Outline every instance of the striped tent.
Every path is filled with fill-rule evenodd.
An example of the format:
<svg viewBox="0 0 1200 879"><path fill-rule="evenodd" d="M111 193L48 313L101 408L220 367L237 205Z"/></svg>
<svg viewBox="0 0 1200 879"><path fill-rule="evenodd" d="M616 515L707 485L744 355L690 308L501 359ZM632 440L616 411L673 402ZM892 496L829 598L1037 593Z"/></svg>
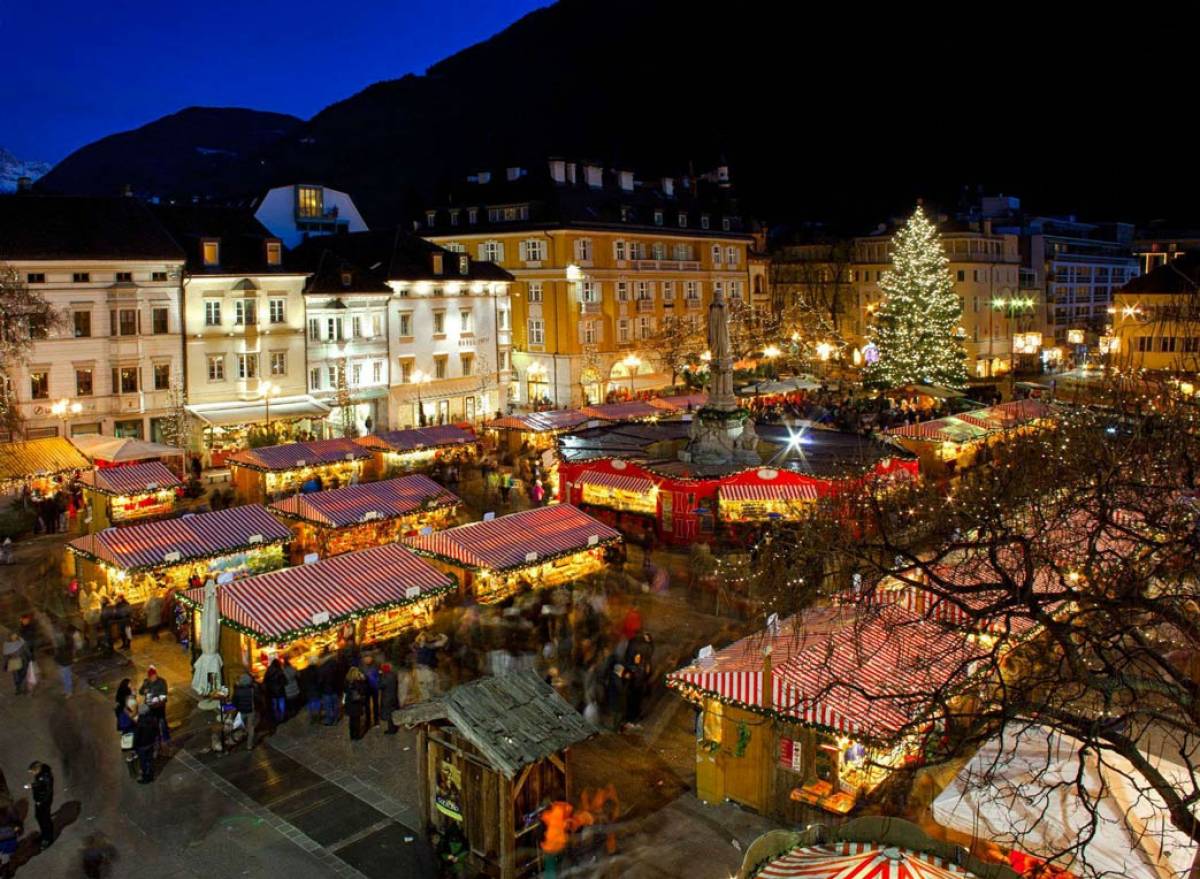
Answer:
<svg viewBox="0 0 1200 879"><path fill-rule="evenodd" d="M892 435L926 440L959 443L969 442L980 438L988 434L988 429L961 420L957 417L946 417L890 429L888 433Z"/></svg>
<svg viewBox="0 0 1200 879"><path fill-rule="evenodd" d="M609 404L602 404L584 407L581 411L590 417L606 421L629 421L662 417L664 413L663 408L654 406L650 401L636 400Z"/></svg>
<svg viewBox="0 0 1200 879"><path fill-rule="evenodd" d="M411 537L405 542L418 554L444 559L473 570L511 571L597 546L621 541L620 533L571 505L562 504L518 512L487 521L473 523L430 534Z"/></svg>
<svg viewBox="0 0 1200 879"><path fill-rule="evenodd" d="M578 477L577 484L610 488L645 494L652 492L656 487L656 483L651 478L601 471L585 471Z"/></svg>
<svg viewBox="0 0 1200 879"><path fill-rule="evenodd" d="M689 407L694 410L704 406L707 401L707 394L701 392L692 394L651 398L648 402L656 408L673 412L687 411Z"/></svg>
<svg viewBox="0 0 1200 879"><path fill-rule="evenodd" d="M571 409L569 410L554 410L507 416L487 422L486 427L493 429L504 429L528 432L552 432L570 430L589 421L589 416L579 410Z"/></svg>
<svg viewBox="0 0 1200 879"><path fill-rule="evenodd" d="M465 445L477 442L477 437L472 431L450 425L389 431L357 438L353 441L364 448L383 450L401 453L451 446Z"/></svg>
<svg viewBox="0 0 1200 879"><path fill-rule="evenodd" d="M424 475L416 474L378 482L346 486L325 491L291 496L270 505L271 510L285 517L301 520L328 527L341 528L376 519L390 519L413 514L425 509L460 505L461 499Z"/></svg>
<svg viewBox="0 0 1200 879"><path fill-rule="evenodd" d="M667 685L752 709L769 710L799 723L811 724L877 741L889 741L928 709L926 699L930 690L956 682L979 653L959 631L896 605L876 606L858 604L808 609L766 632L750 636L667 676ZM772 663L770 703L763 699L764 652L769 646Z"/></svg>
<svg viewBox="0 0 1200 879"><path fill-rule="evenodd" d="M90 462L68 440L58 437L51 437L8 443L0 443L0 483L37 476L45 476L77 470L85 470L91 467Z"/></svg>
<svg viewBox="0 0 1200 879"><path fill-rule="evenodd" d="M301 467L335 463L347 460L364 460L372 457L372 452L350 439L336 438L322 441L293 443L249 449L237 452L226 459L230 464L264 472L293 470Z"/></svg>
<svg viewBox="0 0 1200 879"><path fill-rule="evenodd" d="M932 854L896 847L885 847L877 843L855 842L842 842L796 849L770 861L754 874L759 879L974 879L975 875L948 860Z"/></svg>
<svg viewBox="0 0 1200 879"><path fill-rule="evenodd" d="M250 505L218 511L109 529L73 540L68 545L69 551L125 571L136 571L244 550L256 546L288 541L291 536L289 530L277 521L262 506Z"/></svg>
<svg viewBox="0 0 1200 879"><path fill-rule="evenodd" d="M146 462L85 472L80 476L80 482L98 492L110 495L134 495L178 487L184 483L175 474L159 461L146 461Z"/></svg>
<svg viewBox="0 0 1200 879"><path fill-rule="evenodd" d="M224 585L218 592L218 606L223 621L252 633L264 642L275 643L288 640L298 630L337 625L347 619L441 595L454 589L454 581L399 545L389 544L337 556L306 565L269 572ZM203 603L203 589L193 589L184 594L183 599L195 608Z"/></svg>
<svg viewBox="0 0 1200 879"><path fill-rule="evenodd" d="M815 500L819 497L816 485L812 483L800 484L738 484L722 486L718 490L720 500L733 501L807 500Z"/></svg>

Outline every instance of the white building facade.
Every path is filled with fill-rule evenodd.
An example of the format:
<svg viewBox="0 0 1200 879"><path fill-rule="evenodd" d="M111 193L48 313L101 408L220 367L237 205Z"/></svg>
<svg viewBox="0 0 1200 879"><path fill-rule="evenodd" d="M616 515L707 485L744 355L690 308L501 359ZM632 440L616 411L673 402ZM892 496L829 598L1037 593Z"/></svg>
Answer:
<svg viewBox="0 0 1200 879"><path fill-rule="evenodd" d="M306 237L366 231L368 227L347 193L316 184L294 184L274 188L268 191L255 210L255 218L289 248L297 247Z"/></svg>
<svg viewBox="0 0 1200 879"><path fill-rule="evenodd" d="M361 291L335 295L325 292L309 292L304 296L307 332L306 368L309 394L331 407L325 430L332 436L344 435L345 428L353 425L354 434L360 435L388 428L388 389L390 381L388 347L388 318L390 293L384 290L379 292Z"/></svg>

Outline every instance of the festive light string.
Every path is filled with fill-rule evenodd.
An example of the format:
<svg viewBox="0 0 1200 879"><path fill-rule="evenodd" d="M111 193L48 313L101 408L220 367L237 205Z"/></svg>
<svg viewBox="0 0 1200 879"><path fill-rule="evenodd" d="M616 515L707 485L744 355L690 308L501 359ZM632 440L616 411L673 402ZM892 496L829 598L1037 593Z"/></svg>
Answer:
<svg viewBox="0 0 1200 879"><path fill-rule="evenodd" d="M140 565L124 568L81 548L68 544L67 549L78 556L107 568L127 574L168 569L183 566L193 562L235 556L240 554L253 555L256 551L281 547L292 540L288 537L230 548L208 553L189 555L175 561L148 565Z"/></svg>

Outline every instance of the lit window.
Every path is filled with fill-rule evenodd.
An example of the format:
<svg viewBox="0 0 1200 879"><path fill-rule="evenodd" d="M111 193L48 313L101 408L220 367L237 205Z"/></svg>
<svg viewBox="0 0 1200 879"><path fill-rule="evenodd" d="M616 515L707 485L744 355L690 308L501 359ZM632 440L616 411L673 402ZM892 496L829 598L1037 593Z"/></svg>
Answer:
<svg viewBox="0 0 1200 879"><path fill-rule="evenodd" d="M269 315L270 323L275 324L285 323L286 319L286 300L282 299L271 299L269 303Z"/></svg>
<svg viewBox="0 0 1200 879"><path fill-rule="evenodd" d="M282 244L278 241L266 241L266 255L268 265L277 266L281 264L282 260Z"/></svg>
<svg viewBox="0 0 1200 879"><path fill-rule="evenodd" d="M48 399L49 395L48 382L48 371L36 371L30 373L31 399Z"/></svg>
<svg viewBox="0 0 1200 879"><path fill-rule="evenodd" d="M243 380L257 378L258 374L258 354L238 354L238 378Z"/></svg>
<svg viewBox="0 0 1200 879"><path fill-rule="evenodd" d="M158 363L153 365L154 383L155 390L167 390L170 386L170 363Z"/></svg>
<svg viewBox="0 0 1200 879"><path fill-rule="evenodd" d="M472 310L464 309L460 311L460 334L471 334L474 330Z"/></svg>
<svg viewBox="0 0 1200 879"><path fill-rule="evenodd" d="M412 337L412 318L411 313L401 313L399 316L399 337L404 338Z"/></svg>
<svg viewBox="0 0 1200 879"><path fill-rule="evenodd" d="M219 265L219 241L214 239L202 241L202 260L204 265L209 266L214 266Z"/></svg>
<svg viewBox="0 0 1200 879"><path fill-rule="evenodd" d="M224 381L225 377L224 360L224 355L209 355L207 359L208 373L208 380L213 382Z"/></svg>
<svg viewBox="0 0 1200 879"><path fill-rule="evenodd" d="M543 282L528 282L528 302L543 302Z"/></svg>
<svg viewBox="0 0 1200 879"><path fill-rule="evenodd" d="M323 191L321 187L309 186L297 186L297 216L307 218L315 218L323 216Z"/></svg>
<svg viewBox="0 0 1200 879"><path fill-rule="evenodd" d="M205 325L212 327L221 325L221 311L222 303L218 300L205 300Z"/></svg>
<svg viewBox="0 0 1200 879"><path fill-rule="evenodd" d="M435 311L433 314L433 331L435 335L443 335L445 332L444 326L445 320L445 315L444 311Z"/></svg>
<svg viewBox="0 0 1200 879"><path fill-rule="evenodd" d="M270 374L273 376L286 376L287 372L287 356L285 352L272 352L270 355Z"/></svg>
<svg viewBox="0 0 1200 879"><path fill-rule="evenodd" d="M536 345L540 345L544 344L544 322L540 319L529 319L528 324L529 344Z"/></svg>
<svg viewBox="0 0 1200 879"><path fill-rule="evenodd" d="M242 326L256 325L256 300L237 300L235 303L235 325Z"/></svg>
<svg viewBox="0 0 1200 879"><path fill-rule="evenodd" d="M90 396L94 393L93 374L93 370L90 368L76 368L76 396Z"/></svg>

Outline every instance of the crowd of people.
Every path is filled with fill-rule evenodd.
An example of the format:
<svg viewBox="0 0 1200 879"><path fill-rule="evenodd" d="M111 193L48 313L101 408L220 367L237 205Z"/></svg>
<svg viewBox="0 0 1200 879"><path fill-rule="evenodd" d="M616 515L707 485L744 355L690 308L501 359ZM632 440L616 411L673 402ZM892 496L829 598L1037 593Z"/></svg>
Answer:
<svg viewBox="0 0 1200 879"><path fill-rule="evenodd" d="M85 504L79 471L75 471L68 477L57 475L51 477L46 485L37 491L30 482L25 482L19 497L19 503L36 514L35 534L74 533L79 514L85 509Z"/></svg>
<svg viewBox="0 0 1200 879"><path fill-rule="evenodd" d="M844 431L865 434L942 417L952 413L949 401L919 394L901 395L868 395L861 393L842 392L824 387L818 390L803 390L753 397L747 404L757 420L767 424L793 419L806 420Z"/></svg>
<svg viewBox="0 0 1200 879"><path fill-rule="evenodd" d="M114 709L121 750L131 775L141 784L152 783L156 758L169 754L171 738L167 714L168 688L166 680L160 675L154 665L150 665L140 686L134 692L131 679L126 678L121 681L116 692Z"/></svg>

